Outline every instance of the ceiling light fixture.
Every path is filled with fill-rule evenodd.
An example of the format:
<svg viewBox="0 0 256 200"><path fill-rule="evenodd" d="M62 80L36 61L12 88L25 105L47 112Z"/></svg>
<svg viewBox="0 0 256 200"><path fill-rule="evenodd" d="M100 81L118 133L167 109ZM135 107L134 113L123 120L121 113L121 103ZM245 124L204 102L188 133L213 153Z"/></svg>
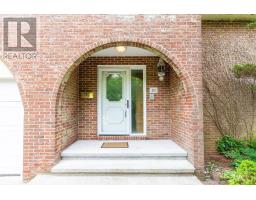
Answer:
<svg viewBox="0 0 256 200"><path fill-rule="evenodd" d="M116 50L121 53L125 52L127 48L124 46L118 46L117 45Z"/></svg>

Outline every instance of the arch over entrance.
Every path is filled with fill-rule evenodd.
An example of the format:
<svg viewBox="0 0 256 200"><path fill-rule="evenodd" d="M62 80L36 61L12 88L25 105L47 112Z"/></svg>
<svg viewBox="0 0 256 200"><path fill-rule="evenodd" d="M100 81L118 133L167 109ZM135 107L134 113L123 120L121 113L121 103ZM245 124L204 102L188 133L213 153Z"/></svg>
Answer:
<svg viewBox="0 0 256 200"><path fill-rule="evenodd" d="M79 53L75 53L68 61L66 66L61 70L60 76L56 82L54 89L55 96L60 87L62 82L66 80L71 72L85 60L93 54L101 50L112 47L117 46L131 46L140 48L148 50L152 52L163 59L167 63L169 64L183 83L183 86L185 91L189 90L194 91L194 85L189 75L189 73L180 63L177 58L172 55L166 48L161 45L155 44L148 40L139 39L135 38L125 38L119 37L121 38L114 38L104 39L100 41L87 46L83 49L81 49ZM56 99L56 95L54 98Z"/></svg>
<svg viewBox="0 0 256 200"><path fill-rule="evenodd" d="M22 175L23 165L23 117L24 113L22 101L18 86L13 76L9 70L4 63L0 61L0 114L0 174L17 175Z"/></svg>
<svg viewBox="0 0 256 200"><path fill-rule="evenodd" d="M67 66L62 69L59 77L55 85L53 94L55 95L54 100L56 103L56 119L61 118L58 115L58 109L61 105L60 100L67 85L70 85L69 81L71 77L75 76L73 72L84 62L91 56L98 51L115 46L130 46L145 49L152 52L157 56L163 59L171 67L175 74L172 74L173 86L170 90L171 114L170 120L171 124L170 138L174 140L188 151L190 161L196 165L196 168L202 168L203 164L203 149L199 146L202 146L200 142L202 141L201 122L199 122L201 106L200 107L201 99L200 94L196 91L193 80L190 76L190 74L185 67L183 67L177 59L170 54L172 53L162 46L152 43L148 40L125 38L113 38L100 41L87 46L69 59ZM57 142L56 145L56 153L58 158L61 149ZM59 128L58 120L56 120L56 133L58 132ZM76 141L76 136L72 136L72 141ZM61 135L56 134L56 141Z"/></svg>

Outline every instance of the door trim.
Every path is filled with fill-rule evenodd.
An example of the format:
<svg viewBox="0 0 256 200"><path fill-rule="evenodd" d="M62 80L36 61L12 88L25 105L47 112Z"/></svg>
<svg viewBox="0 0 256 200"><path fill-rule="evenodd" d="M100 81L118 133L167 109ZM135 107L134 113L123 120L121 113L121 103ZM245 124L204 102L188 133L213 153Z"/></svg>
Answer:
<svg viewBox="0 0 256 200"><path fill-rule="evenodd" d="M124 135L131 136L146 136L147 131L146 126L147 117L146 114L146 106L147 102L146 93L146 65L98 65L97 68L97 119L97 135L100 136L108 135L115 136L119 136L115 134L102 133L101 131L102 117L101 119L102 111L101 105L102 99L102 92L101 88L102 80L102 71L108 71L117 70L124 71L128 70L127 78L128 82L127 88L128 92L128 96L131 102L131 70L134 69L142 69L143 71L143 109L143 120L144 128L143 126L144 132L142 133L132 133L131 128L131 105L129 108L129 120L128 118L129 127L128 134Z"/></svg>

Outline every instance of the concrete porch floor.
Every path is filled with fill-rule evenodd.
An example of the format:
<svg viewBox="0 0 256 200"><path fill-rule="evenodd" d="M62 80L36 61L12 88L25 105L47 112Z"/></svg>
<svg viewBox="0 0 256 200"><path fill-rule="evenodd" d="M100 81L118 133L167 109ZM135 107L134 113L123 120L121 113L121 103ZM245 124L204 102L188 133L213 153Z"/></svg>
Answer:
<svg viewBox="0 0 256 200"><path fill-rule="evenodd" d="M118 142L109 140L105 141L101 140L79 140L74 143L68 147L62 152L61 156L66 158L71 157L101 157L110 156L116 157L118 156L123 157L144 156L162 156L185 157L187 156L187 152L174 142L170 140L131 140L127 141L129 145L129 148L101 148L102 142ZM117 141L120 142L122 141Z"/></svg>

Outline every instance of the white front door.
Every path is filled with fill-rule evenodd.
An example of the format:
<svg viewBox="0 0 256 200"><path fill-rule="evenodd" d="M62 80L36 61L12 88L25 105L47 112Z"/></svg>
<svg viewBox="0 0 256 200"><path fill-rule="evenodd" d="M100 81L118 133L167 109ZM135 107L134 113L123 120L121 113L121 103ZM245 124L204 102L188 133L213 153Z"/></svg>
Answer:
<svg viewBox="0 0 256 200"><path fill-rule="evenodd" d="M102 65L98 67L98 135L128 135L132 136L141 135L146 135L146 65L135 65L131 66L127 65L112 65L108 66Z"/></svg>
<svg viewBox="0 0 256 200"><path fill-rule="evenodd" d="M100 104L101 113L100 134L105 135L125 135L129 134L130 123L129 121L130 117L129 108L129 91L128 76L129 70L125 69L104 69L100 71L100 87L99 89L101 93L101 99Z"/></svg>

